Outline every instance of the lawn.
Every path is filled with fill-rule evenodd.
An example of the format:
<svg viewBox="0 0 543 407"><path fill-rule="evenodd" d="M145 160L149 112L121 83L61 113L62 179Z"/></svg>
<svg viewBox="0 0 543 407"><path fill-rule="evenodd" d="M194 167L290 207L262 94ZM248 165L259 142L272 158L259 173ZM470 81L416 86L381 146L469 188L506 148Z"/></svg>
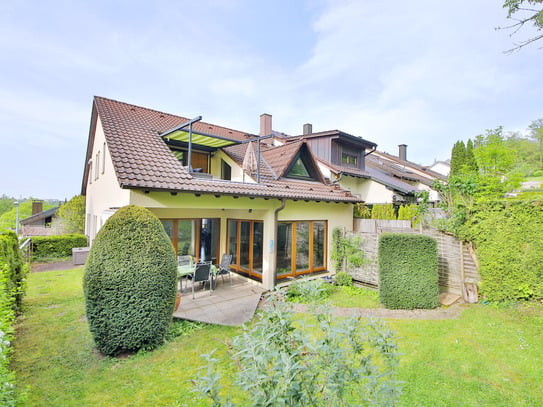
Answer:
<svg viewBox="0 0 543 407"><path fill-rule="evenodd" d="M208 326L176 339L155 351L117 359L103 357L95 351L84 315L84 305L81 285L82 269L65 271L34 273L30 275L24 315L18 320L14 367L17 373L19 387L26 390L28 406L129 406L150 405L157 406L210 405L195 399L190 381L202 364L199 355L217 348L216 356L227 376L232 376L233 369L226 356L223 340L239 333L239 328ZM389 325L398 333L398 342L402 353L399 376L405 383L401 406L477 406L481 405L504 406L530 406L543 404L541 356L543 352L543 306L536 304L504 307L477 305L467 307L460 318L447 320L388 320ZM366 300L359 302L338 294L337 305L366 304ZM237 393L231 388L224 388L236 399ZM370 297L375 294L367 293L360 297Z"/></svg>

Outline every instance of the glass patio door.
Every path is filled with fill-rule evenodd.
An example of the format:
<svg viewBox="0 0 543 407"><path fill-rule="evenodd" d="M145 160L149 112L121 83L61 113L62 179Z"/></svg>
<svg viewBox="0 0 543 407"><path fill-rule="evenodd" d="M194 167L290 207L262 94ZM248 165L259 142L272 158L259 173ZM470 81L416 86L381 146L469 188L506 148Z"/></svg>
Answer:
<svg viewBox="0 0 543 407"><path fill-rule="evenodd" d="M167 233L172 241L172 244L177 255L190 255L194 257L199 261L211 261L216 264L219 257L219 233L220 223L219 219L161 219L162 223Z"/></svg>
<svg viewBox="0 0 543 407"><path fill-rule="evenodd" d="M304 274L326 270L326 221L297 221L295 222L282 222L278 223L277 234L277 251L276 266L277 278L293 277Z"/></svg>
<svg viewBox="0 0 543 407"><path fill-rule="evenodd" d="M241 273L249 276L261 281L262 277L263 235L263 223L260 221L246 220L228 220L228 251L232 256L232 260L231 267Z"/></svg>

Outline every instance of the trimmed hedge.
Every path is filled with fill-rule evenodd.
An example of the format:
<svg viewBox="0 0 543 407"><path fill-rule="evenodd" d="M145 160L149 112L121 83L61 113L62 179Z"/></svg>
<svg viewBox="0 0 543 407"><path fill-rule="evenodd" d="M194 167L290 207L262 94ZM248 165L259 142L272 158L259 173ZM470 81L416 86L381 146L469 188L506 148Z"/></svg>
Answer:
<svg viewBox="0 0 543 407"><path fill-rule="evenodd" d="M436 240L428 236L409 234L384 233L380 236L378 253L379 275L379 300L386 307L390 309L431 309L439 306L438 265L438 256Z"/></svg>
<svg viewBox="0 0 543 407"><path fill-rule="evenodd" d="M176 298L177 280L177 260L170 240L158 218L147 209L131 205L120 209L106 222L95 238L87 260L84 278L84 290L88 323L98 349L106 355L114 356L124 352L132 352L140 350L151 350L164 342L172 317Z"/></svg>
<svg viewBox="0 0 543 407"><path fill-rule="evenodd" d="M483 201L478 202L472 215L469 230L471 237L476 245L482 282L480 286L480 294L488 301L499 301L538 300L543 299L543 204L541 200L505 199L506 200Z"/></svg>
<svg viewBox="0 0 543 407"><path fill-rule="evenodd" d="M54 257L67 257L72 256L72 249L78 247L86 247L88 244L86 236L78 234L67 234L69 235L48 236L32 237L32 259Z"/></svg>
<svg viewBox="0 0 543 407"><path fill-rule="evenodd" d="M28 267L25 263L18 246L18 240L16 234L10 231L0 231L0 405L5 406L13 406L17 405L17 395L15 391L15 375L9 368L11 357L13 351L11 345L14 339L14 325L16 313L20 309L24 293L26 278Z"/></svg>

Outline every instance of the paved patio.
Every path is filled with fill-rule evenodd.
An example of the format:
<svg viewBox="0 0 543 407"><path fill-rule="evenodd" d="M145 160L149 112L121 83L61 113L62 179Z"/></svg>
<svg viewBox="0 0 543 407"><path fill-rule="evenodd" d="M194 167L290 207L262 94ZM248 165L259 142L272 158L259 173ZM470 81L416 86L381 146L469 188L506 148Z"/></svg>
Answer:
<svg viewBox="0 0 543 407"><path fill-rule="evenodd" d="M232 285L230 285L229 277L225 276L224 283L221 276L218 278L216 287L211 296L207 285L205 290L199 286L195 288L195 299L193 299L190 281L187 288L184 281L181 302L178 308L173 315L175 318L179 318L207 323L233 326L240 325L251 320L259 303L262 294L265 290L260 287L257 283L236 274L232 272Z"/></svg>

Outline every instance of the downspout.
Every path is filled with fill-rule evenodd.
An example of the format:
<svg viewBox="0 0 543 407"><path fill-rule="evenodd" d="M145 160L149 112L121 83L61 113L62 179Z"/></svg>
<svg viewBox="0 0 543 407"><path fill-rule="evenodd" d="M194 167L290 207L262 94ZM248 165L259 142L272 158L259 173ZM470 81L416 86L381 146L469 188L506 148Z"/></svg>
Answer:
<svg viewBox="0 0 543 407"><path fill-rule="evenodd" d="M272 255L274 260L273 261L274 266L273 269L273 288L277 287L276 286L277 280L277 271L276 267L277 259L277 239L278 217L278 213L284 209L286 204L286 199L282 197L281 201L281 205L274 211L274 228L273 251Z"/></svg>
<svg viewBox="0 0 543 407"><path fill-rule="evenodd" d="M371 151L370 151L364 155L365 157L376 151L377 147L375 147L377 146L373 147Z"/></svg>

